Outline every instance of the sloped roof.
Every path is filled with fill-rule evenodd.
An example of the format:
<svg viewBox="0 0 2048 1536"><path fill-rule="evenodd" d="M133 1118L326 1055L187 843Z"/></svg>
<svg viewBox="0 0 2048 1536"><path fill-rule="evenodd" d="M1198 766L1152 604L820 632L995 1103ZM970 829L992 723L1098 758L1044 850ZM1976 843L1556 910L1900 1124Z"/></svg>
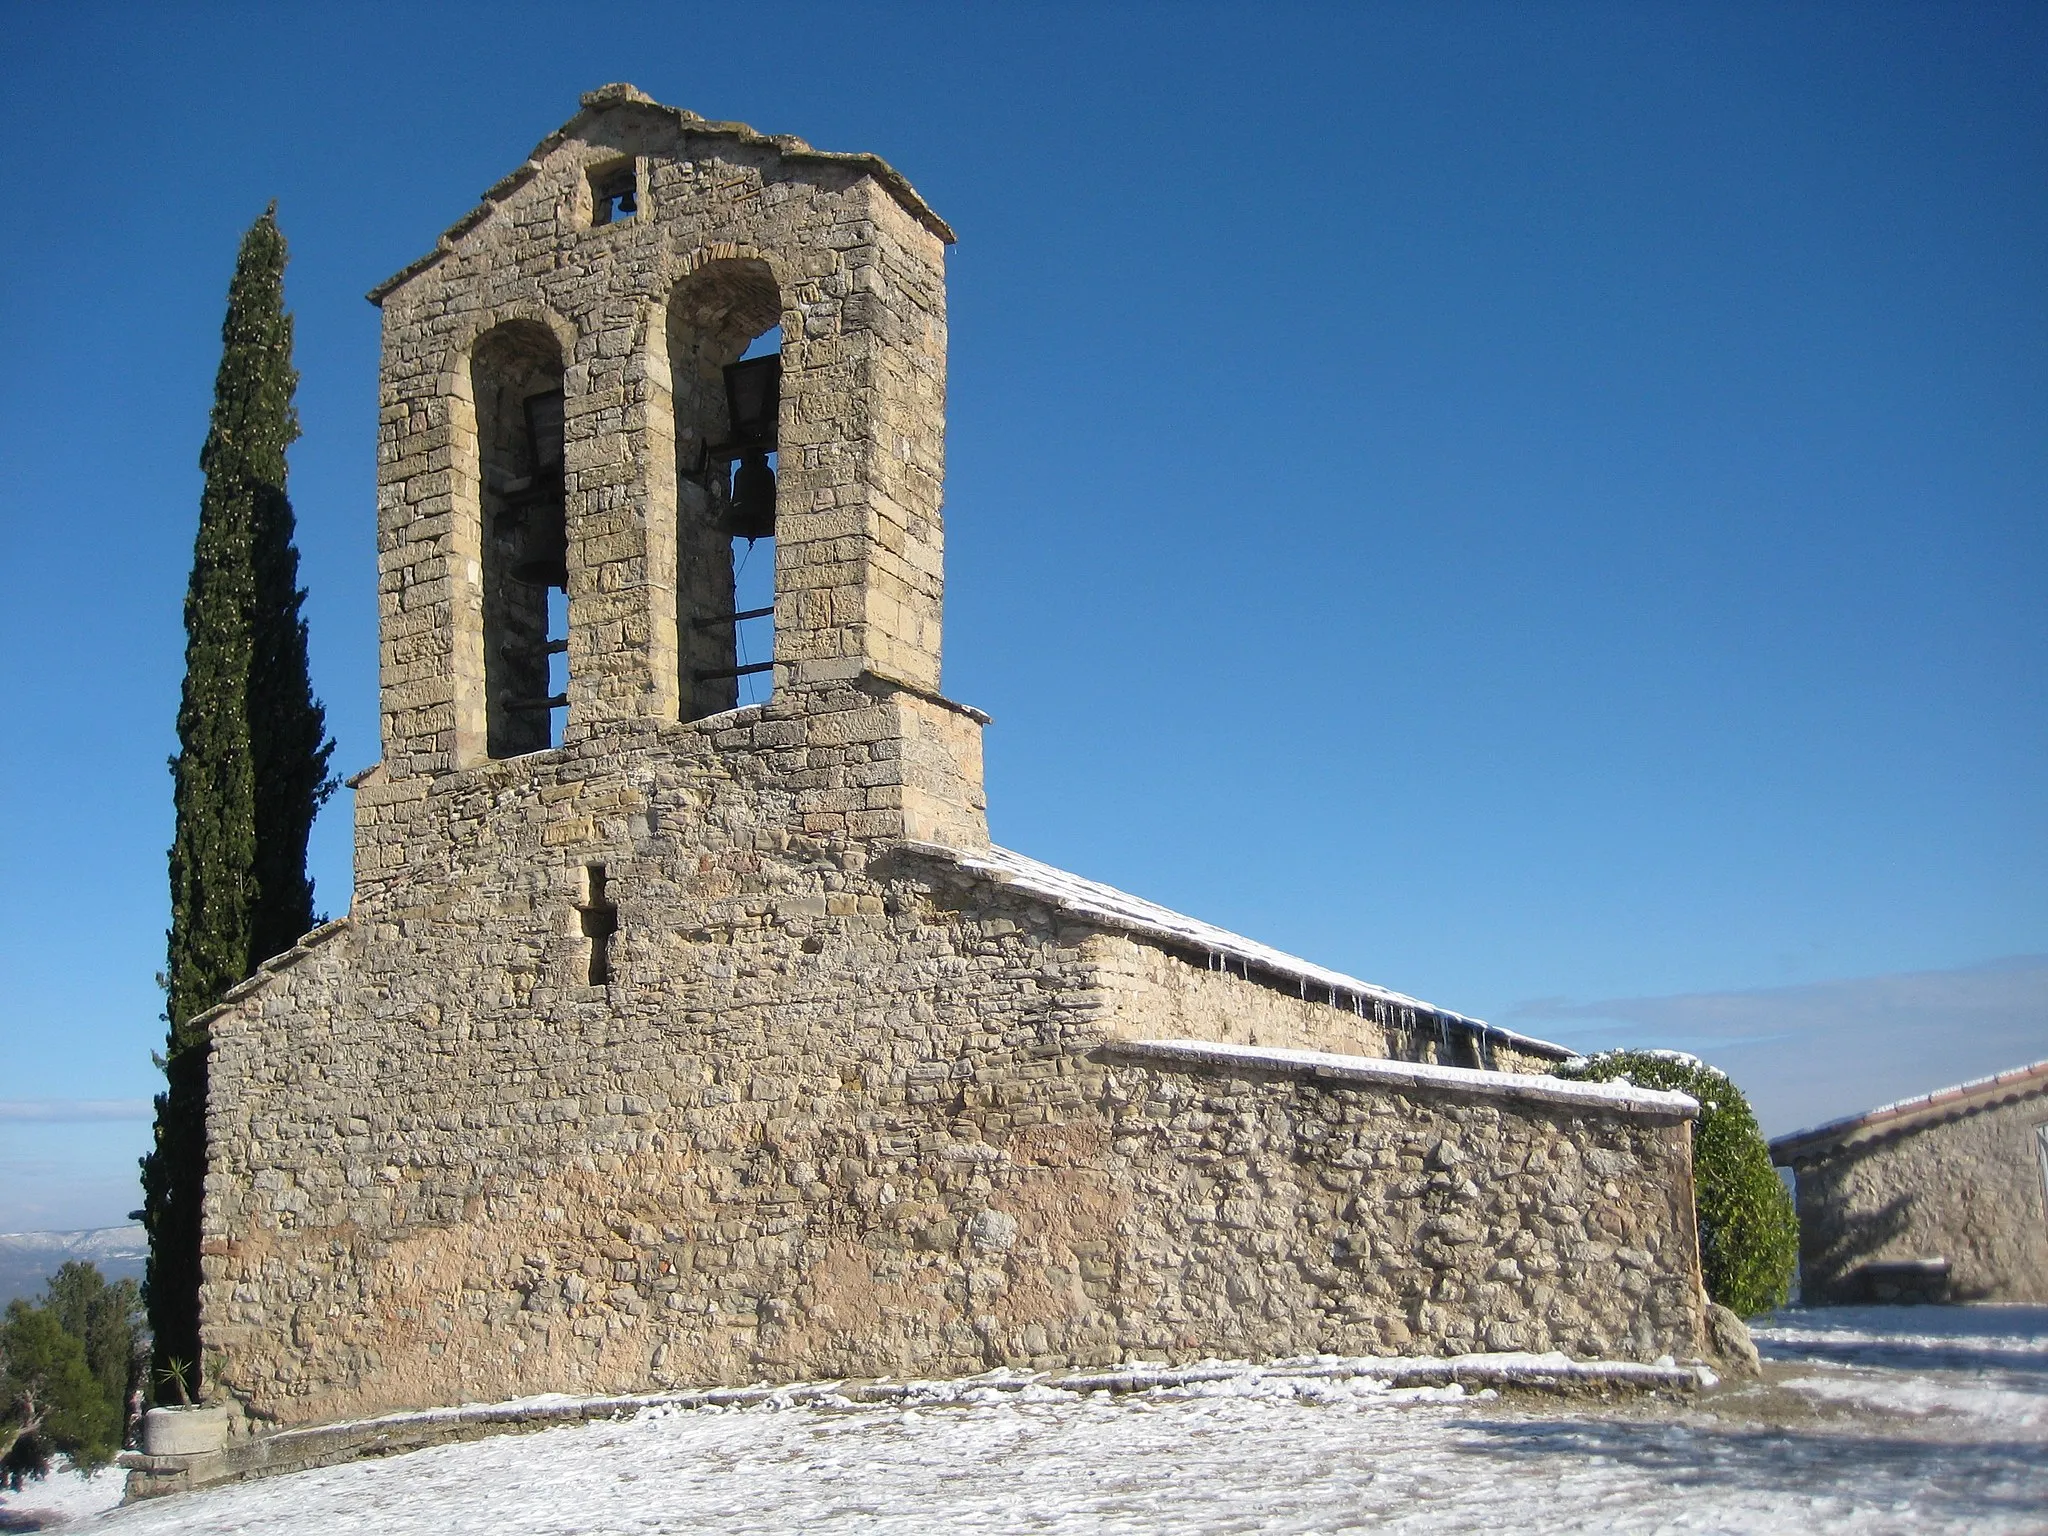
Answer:
<svg viewBox="0 0 2048 1536"><path fill-rule="evenodd" d="M1305 998L1322 992L1333 1005L1358 1000L1383 1003L1484 1033L1497 1040L1537 1054L1566 1060L1576 1054L1568 1048L1508 1030L1321 966L1163 906L995 845L971 852L935 844L908 843L908 850L948 862L964 871L1029 894L1098 923L1203 952L1215 960L1266 973L1270 977L1299 983Z"/></svg>
<svg viewBox="0 0 2048 1536"><path fill-rule="evenodd" d="M630 84L613 83L581 96L579 113L539 143L520 166L487 190L478 206L445 230L433 249L370 290L367 299L375 305L413 277L430 268L454 250L456 241L485 220L537 173L544 158L569 139L588 118L612 106L629 105L670 117L691 134L728 138L743 144L771 146L786 160L802 163L844 165L873 176L905 209L948 245L955 243L955 234L900 173L875 154L820 151L794 135L764 135L745 123L709 120L689 110L663 105Z"/></svg>
<svg viewBox="0 0 2048 1536"><path fill-rule="evenodd" d="M1851 1141L1900 1133L2048 1091L2048 1059L1883 1105L1865 1112L1779 1137L1769 1144L1774 1161L1783 1165Z"/></svg>

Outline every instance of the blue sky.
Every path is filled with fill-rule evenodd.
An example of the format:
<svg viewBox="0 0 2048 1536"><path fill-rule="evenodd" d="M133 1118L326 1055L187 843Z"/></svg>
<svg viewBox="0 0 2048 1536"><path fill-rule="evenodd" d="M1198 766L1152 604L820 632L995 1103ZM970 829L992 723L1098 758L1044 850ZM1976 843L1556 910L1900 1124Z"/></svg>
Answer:
<svg viewBox="0 0 2048 1536"><path fill-rule="evenodd" d="M375 760L372 284L416 256L600 82L628 79L666 102L892 160L953 223L946 691L987 710L991 820L999 841L1376 981L1568 1043L1688 1045L1736 1070L1776 1131L2048 1053L2048 91L2048 12L2036 5L784 6L530 7L53 7L6 3L0 147L11 207L0 301L14 366L0 371L0 507L10 705L0 751L0 1228L100 1225L131 1209L158 1018L182 599L222 303L237 238L272 196L290 242L305 436L292 457L316 676L346 772ZM347 903L347 795L315 831L320 905Z"/></svg>

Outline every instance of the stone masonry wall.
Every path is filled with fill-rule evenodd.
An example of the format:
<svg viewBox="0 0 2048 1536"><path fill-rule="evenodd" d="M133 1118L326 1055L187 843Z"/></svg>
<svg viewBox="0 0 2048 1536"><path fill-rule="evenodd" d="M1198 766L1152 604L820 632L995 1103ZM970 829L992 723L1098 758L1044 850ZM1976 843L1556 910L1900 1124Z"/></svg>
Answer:
<svg viewBox="0 0 2048 1536"><path fill-rule="evenodd" d="M778 721L742 710L699 726L623 726L603 739L436 779L401 836L375 840L403 863L360 888L355 913L251 984L215 1018L203 1311L210 1380L273 1426L455 1401L719 1382L1336 1348L1454 1349L1505 1338L1599 1354L1696 1353L1697 1331L1671 1287L1694 1270L1683 1121L1460 1099L1457 1083L1409 1091L1303 1085L1267 1070L1215 1087L1187 1068L1100 1055L1105 1043L1231 1018L1230 1006L1157 1015L1128 986L1133 942L996 886L962 885L923 857L804 827L799 790L776 780ZM591 987L578 915L589 862L603 861L619 916L611 984ZM1294 1011L1321 1007L1341 1048L1356 1017L1174 962L1202 987Z"/></svg>
<svg viewBox="0 0 2048 1536"><path fill-rule="evenodd" d="M2043 1171L2036 1128L2048 1122L2048 1090L2025 1098L1829 1149L1817 1156L1800 1158L1796 1170L1803 1290L1808 1299L1865 1299L1856 1271L1864 1263L1947 1258L1950 1294L1955 1300L2048 1303L2048 1211L2044 1211Z"/></svg>
<svg viewBox="0 0 2048 1536"><path fill-rule="evenodd" d="M1239 972L1220 956L1214 962L1130 938L1104 935L1098 950L1102 975L1118 994L1117 1015L1153 1036L1339 1052L1369 1057L1545 1074L1555 1062L1494 1030L1478 1031L1427 1011L1335 995L1309 982Z"/></svg>
<svg viewBox="0 0 2048 1536"><path fill-rule="evenodd" d="M1406 1082L1367 1063L1306 1066L1180 1047L1110 1049L1105 1090L1120 1240L1112 1250L1120 1295L1144 1348L1262 1358L1304 1351L1355 1354L1528 1350L1647 1360L1666 1352L1697 1357L1703 1346L1687 1122L1677 1111L1548 1100L1425 1067Z"/></svg>

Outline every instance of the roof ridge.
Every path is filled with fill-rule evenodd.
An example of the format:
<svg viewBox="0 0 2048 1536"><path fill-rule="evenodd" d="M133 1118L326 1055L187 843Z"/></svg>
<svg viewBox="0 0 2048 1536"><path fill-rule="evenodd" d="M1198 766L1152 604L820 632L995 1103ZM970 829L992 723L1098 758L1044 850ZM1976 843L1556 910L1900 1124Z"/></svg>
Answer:
<svg viewBox="0 0 2048 1536"><path fill-rule="evenodd" d="M1785 1134L1770 1141L1772 1151L1822 1139L1846 1137L1856 1131L1904 1119L1923 1111L1953 1103L1959 1105L1989 1092L2040 1078L2044 1089L2048 1089L2048 1057L2035 1062L1969 1080L1925 1093L1891 1101L1860 1113Z"/></svg>

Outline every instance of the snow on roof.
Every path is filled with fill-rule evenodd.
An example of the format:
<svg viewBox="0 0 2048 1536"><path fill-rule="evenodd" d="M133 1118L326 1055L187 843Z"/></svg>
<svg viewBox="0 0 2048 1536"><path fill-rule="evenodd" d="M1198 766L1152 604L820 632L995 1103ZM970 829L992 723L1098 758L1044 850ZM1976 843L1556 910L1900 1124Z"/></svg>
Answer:
<svg viewBox="0 0 2048 1536"><path fill-rule="evenodd" d="M1096 922L1207 952L1211 957L1238 962L1328 993L1330 1002L1358 999L1383 1003L1482 1031L1497 1040L1542 1055L1565 1059L1576 1054L1562 1046L1508 1030L1324 967L1122 891L994 845L972 853L942 845L912 842L904 845L908 850L948 862L963 870L1038 897L1063 910L1088 917Z"/></svg>
<svg viewBox="0 0 2048 1536"><path fill-rule="evenodd" d="M1778 1160L1844 1140L1857 1133L1895 1124L1902 1130L1910 1122L1940 1111L1958 1111L1979 1107L1988 1100L2035 1091L2048 1091L2048 1058L2027 1065L1885 1104L1864 1112L1776 1138L1769 1145L1774 1158Z"/></svg>
<svg viewBox="0 0 2048 1536"><path fill-rule="evenodd" d="M1581 1108L1599 1108L1695 1117L1699 1103L1685 1093L1644 1088L1617 1082L1582 1082L1528 1074L1451 1067L1300 1049L1177 1040L1112 1041L1107 1048L1113 1052L1220 1066L1266 1067L1308 1076L1409 1088L1433 1088Z"/></svg>

